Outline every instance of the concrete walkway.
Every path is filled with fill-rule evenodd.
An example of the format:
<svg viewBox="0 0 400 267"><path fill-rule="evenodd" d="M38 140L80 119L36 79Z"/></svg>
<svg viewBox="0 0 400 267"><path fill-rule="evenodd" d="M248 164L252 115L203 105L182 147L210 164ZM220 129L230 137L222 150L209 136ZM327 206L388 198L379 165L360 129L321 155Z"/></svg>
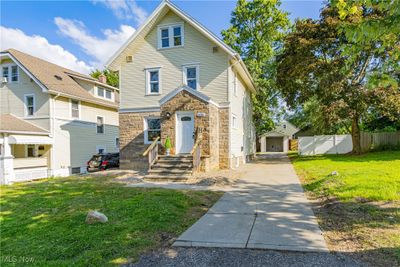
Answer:
<svg viewBox="0 0 400 267"><path fill-rule="evenodd" d="M289 160L285 154L278 153L259 156L258 160L245 166L245 176L234 186L230 192L226 192L220 200L198 221L177 239L173 246L251 248L302 251L328 252L327 247L313 212L305 196L297 176Z"/></svg>

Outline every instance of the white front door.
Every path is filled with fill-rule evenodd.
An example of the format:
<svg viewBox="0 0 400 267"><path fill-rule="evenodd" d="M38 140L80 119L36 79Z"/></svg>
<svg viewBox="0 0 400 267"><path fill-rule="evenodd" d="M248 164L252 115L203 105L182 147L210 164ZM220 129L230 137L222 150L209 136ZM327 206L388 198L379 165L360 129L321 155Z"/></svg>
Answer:
<svg viewBox="0 0 400 267"><path fill-rule="evenodd" d="M190 153L193 147L194 143L194 113L192 112L177 112L176 119L176 154L186 153Z"/></svg>

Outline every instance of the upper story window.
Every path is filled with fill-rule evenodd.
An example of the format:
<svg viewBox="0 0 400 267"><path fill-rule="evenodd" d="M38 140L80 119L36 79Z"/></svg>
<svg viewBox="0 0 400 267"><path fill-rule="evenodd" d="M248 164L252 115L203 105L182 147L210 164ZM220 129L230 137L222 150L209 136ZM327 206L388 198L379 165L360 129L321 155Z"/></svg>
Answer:
<svg viewBox="0 0 400 267"><path fill-rule="evenodd" d="M184 35L183 24L179 24L175 25L171 25L159 26L158 37L158 48L169 48L183 46L184 42Z"/></svg>
<svg viewBox="0 0 400 267"><path fill-rule="evenodd" d="M103 98L107 100L112 100L110 101L114 100L114 94L113 90L104 88L102 87L97 87L97 96L101 98Z"/></svg>
<svg viewBox="0 0 400 267"><path fill-rule="evenodd" d="M161 85L160 68L154 68L150 69L146 69L146 94L149 95L156 95L161 93Z"/></svg>
<svg viewBox="0 0 400 267"><path fill-rule="evenodd" d="M24 96L25 112L25 116L34 116L35 110L35 96L32 94L28 95L26 95Z"/></svg>
<svg viewBox="0 0 400 267"><path fill-rule="evenodd" d="M79 120L80 114L79 101L77 100L71 100L71 117L74 118L78 118Z"/></svg>
<svg viewBox="0 0 400 267"><path fill-rule="evenodd" d="M6 66L3 66L2 69L2 77L8 78L7 79L7 81L10 82L18 82L19 80L19 73L17 65L10 65Z"/></svg>
<svg viewBox="0 0 400 267"><path fill-rule="evenodd" d="M97 133L98 134L104 134L104 118L100 116L97 116L97 128L96 126L97 130L96 129Z"/></svg>
<svg viewBox="0 0 400 267"><path fill-rule="evenodd" d="M196 90L199 89L199 66L197 65L188 66L190 65L183 67L183 73L184 81L185 85L186 85Z"/></svg>

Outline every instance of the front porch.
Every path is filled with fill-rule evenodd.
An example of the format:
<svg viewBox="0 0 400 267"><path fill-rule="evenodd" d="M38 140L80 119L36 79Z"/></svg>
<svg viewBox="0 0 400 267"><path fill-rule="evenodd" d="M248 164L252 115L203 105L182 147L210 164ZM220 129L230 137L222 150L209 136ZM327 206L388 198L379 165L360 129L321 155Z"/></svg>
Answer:
<svg viewBox="0 0 400 267"><path fill-rule="evenodd" d="M196 90L184 86L171 92L161 99L159 112L145 113L120 114L121 159L120 166L124 169L147 169L151 174L158 175L175 174L180 173L189 175L195 172L229 168L229 111L228 107L222 107L215 103L207 96ZM171 157L165 157L165 150L164 145L167 138L171 140ZM191 159L191 166L186 166L182 161ZM143 131L139 133L141 121L144 121ZM175 161L182 164L175 164L183 168L172 166ZM140 142L145 143L143 147Z"/></svg>
<svg viewBox="0 0 400 267"><path fill-rule="evenodd" d="M0 172L1 184L7 184L15 182L27 181L51 176L51 157L52 139L47 136L23 135L10 135L4 134L1 138L1 143L0 147L1 151L0 162Z"/></svg>

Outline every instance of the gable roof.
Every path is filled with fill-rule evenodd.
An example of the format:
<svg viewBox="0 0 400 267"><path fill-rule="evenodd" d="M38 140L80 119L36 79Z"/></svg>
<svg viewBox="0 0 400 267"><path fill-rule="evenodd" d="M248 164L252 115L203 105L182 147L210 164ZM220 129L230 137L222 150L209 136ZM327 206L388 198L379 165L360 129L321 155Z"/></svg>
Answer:
<svg viewBox="0 0 400 267"><path fill-rule="evenodd" d="M101 86L118 90L117 88L104 84L91 77L62 67L39 58L27 54L14 49L8 49L0 53L1 56L8 56L22 69L26 72L28 76L40 86L43 92L47 92L53 94L57 94L71 98L114 108L118 108L119 104L97 98L81 87L75 79L87 81Z"/></svg>
<svg viewBox="0 0 400 267"><path fill-rule="evenodd" d="M184 91L185 91L194 96L207 103L210 103L215 105L218 106L218 104L217 104L211 100L211 98L204 94L185 85L177 88L174 90L170 92L162 98L159 101L160 106L164 104L181 92Z"/></svg>
<svg viewBox="0 0 400 267"><path fill-rule="evenodd" d="M144 38L153 28L159 19L161 19L170 10L176 14L193 27L214 43L224 50L231 58L235 62L240 64L232 64L236 69L236 65L239 65L238 70L241 75L245 77L245 81L249 88L253 91L255 91L255 85L251 76L246 66L238 53L229 46L199 22L194 19L168 0L163 0L161 3L146 20L134 33L111 57L106 63L107 67L112 69L115 62L122 59L119 58L124 50L133 42L135 42L139 39Z"/></svg>
<svg viewBox="0 0 400 267"><path fill-rule="evenodd" d="M291 136L301 130L299 129L289 122L287 121L283 121L276 125L274 129L260 136L272 136L275 134L279 134L283 136ZM286 125L286 127L282 126L285 125Z"/></svg>
<svg viewBox="0 0 400 267"><path fill-rule="evenodd" d="M0 116L0 132L7 133L20 133L29 134L46 135L50 134L49 132L43 129L24 120L18 118L11 114L3 114L1 115Z"/></svg>

